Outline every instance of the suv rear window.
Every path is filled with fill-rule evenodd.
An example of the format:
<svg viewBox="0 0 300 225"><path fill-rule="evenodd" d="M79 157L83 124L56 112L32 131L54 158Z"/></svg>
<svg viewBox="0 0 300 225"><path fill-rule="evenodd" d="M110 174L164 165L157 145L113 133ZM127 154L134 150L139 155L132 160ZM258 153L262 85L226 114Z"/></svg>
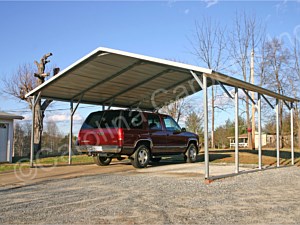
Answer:
<svg viewBox="0 0 300 225"><path fill-rule="evenodd" d="M104 128L118 128L118 119L120 116L120 111L101 111L99 112L95 112L89 115L85 121L82 127L82 129Z"/></svg>
<svg viewBox="0 0 300 225"><path fill-rule="evenodd" d="M134 111L102 111L98 112L95 112L89 115L83 124L81 129L86 129L107 128L117 128L122 127L120 128L135 129L142 129L143 127L143 114L142 112Z"/></svg>

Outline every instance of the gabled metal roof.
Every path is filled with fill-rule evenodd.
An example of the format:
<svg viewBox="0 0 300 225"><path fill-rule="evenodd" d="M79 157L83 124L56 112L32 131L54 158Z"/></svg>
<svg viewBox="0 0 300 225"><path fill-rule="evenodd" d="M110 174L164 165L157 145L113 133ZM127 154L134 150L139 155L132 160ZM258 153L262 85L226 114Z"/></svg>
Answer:
<svg viewBox="0 0 300 225"><path fill-rule="evenodd" d="M138 107L142 109L151 110L160 107L169 102L192 94L202 90L194 79L190 71L192 71L200 77L205 73L208 78L208 86L212 85L214 79L219 81L224 84L237 87L267 95L276 98L292 102L297 101L297 99L290 98L225 75L211 70L191 65L131 53L107 48L98 48L85 56L39 86L27 94L26 97L37 95L40 91L42 98L64 101L76 101L81 100L81 103L105 105L110 105L118 107Z"/></svg>

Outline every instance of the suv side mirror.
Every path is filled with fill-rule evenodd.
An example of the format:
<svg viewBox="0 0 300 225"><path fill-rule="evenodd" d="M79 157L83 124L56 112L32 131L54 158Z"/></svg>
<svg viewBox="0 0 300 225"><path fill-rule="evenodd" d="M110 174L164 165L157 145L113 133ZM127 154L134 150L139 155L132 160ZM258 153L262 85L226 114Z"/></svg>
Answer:
<svg viewBox="0 0 300 225"><path fill-rule="evenodd" d="M186 132L186 128L182 128L181 131L182 132Z"/></svg>

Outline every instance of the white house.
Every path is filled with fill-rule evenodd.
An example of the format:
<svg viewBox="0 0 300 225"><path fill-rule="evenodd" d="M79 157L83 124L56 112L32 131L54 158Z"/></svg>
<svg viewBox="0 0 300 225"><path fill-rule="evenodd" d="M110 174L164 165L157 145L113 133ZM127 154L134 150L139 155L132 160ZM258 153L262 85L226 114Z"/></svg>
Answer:
<svg viewBox="0 0 300 225"><path fill-rule="evenodd" d="M14 130L14 120L17 119L21 120L25 118L24 117L16 115L3 112L0 112L0 162L12 162L13 150Z"/></svg>
<svg viewBox="0 0 300 225"><path fill-rule="evenodd" d="M274 139L273 135L267 135L266 133L262 133L261 137L262 145L263 146L268 145L266 144L272 143L272 139L273 137L273 141L277 139ZM248 146L248 134L242 134L240 135L239 136L239 147L242 147L247 148ZM230 148L234 148L235 146L235 137L233 136L229 137L226 138L230 139ZM257 132L255 132L255 148L258 148L259 140L259 133Z"/></svg>

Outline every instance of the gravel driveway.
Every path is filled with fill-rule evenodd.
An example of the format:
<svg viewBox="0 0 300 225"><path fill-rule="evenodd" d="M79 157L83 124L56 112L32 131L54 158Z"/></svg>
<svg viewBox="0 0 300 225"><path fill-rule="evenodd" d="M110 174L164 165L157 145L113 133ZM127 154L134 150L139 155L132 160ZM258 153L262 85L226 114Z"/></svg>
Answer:
<svg viewBox="0 0 300 225"><path fill-rule="evenodd" d="M0 224L19 224L23 223L32 224L131 224L269 224L300 224L300 167L287 167L278 169L272 169L261 172L250 173L215 181L209 185L205 185L202 178L193 176L189 177L170 175L158 176L154 174L131 172L121 172L117 174L101 174L69 179L61 179L49 181L45 181L27 186L13 189L0 189Z"/></svg>

